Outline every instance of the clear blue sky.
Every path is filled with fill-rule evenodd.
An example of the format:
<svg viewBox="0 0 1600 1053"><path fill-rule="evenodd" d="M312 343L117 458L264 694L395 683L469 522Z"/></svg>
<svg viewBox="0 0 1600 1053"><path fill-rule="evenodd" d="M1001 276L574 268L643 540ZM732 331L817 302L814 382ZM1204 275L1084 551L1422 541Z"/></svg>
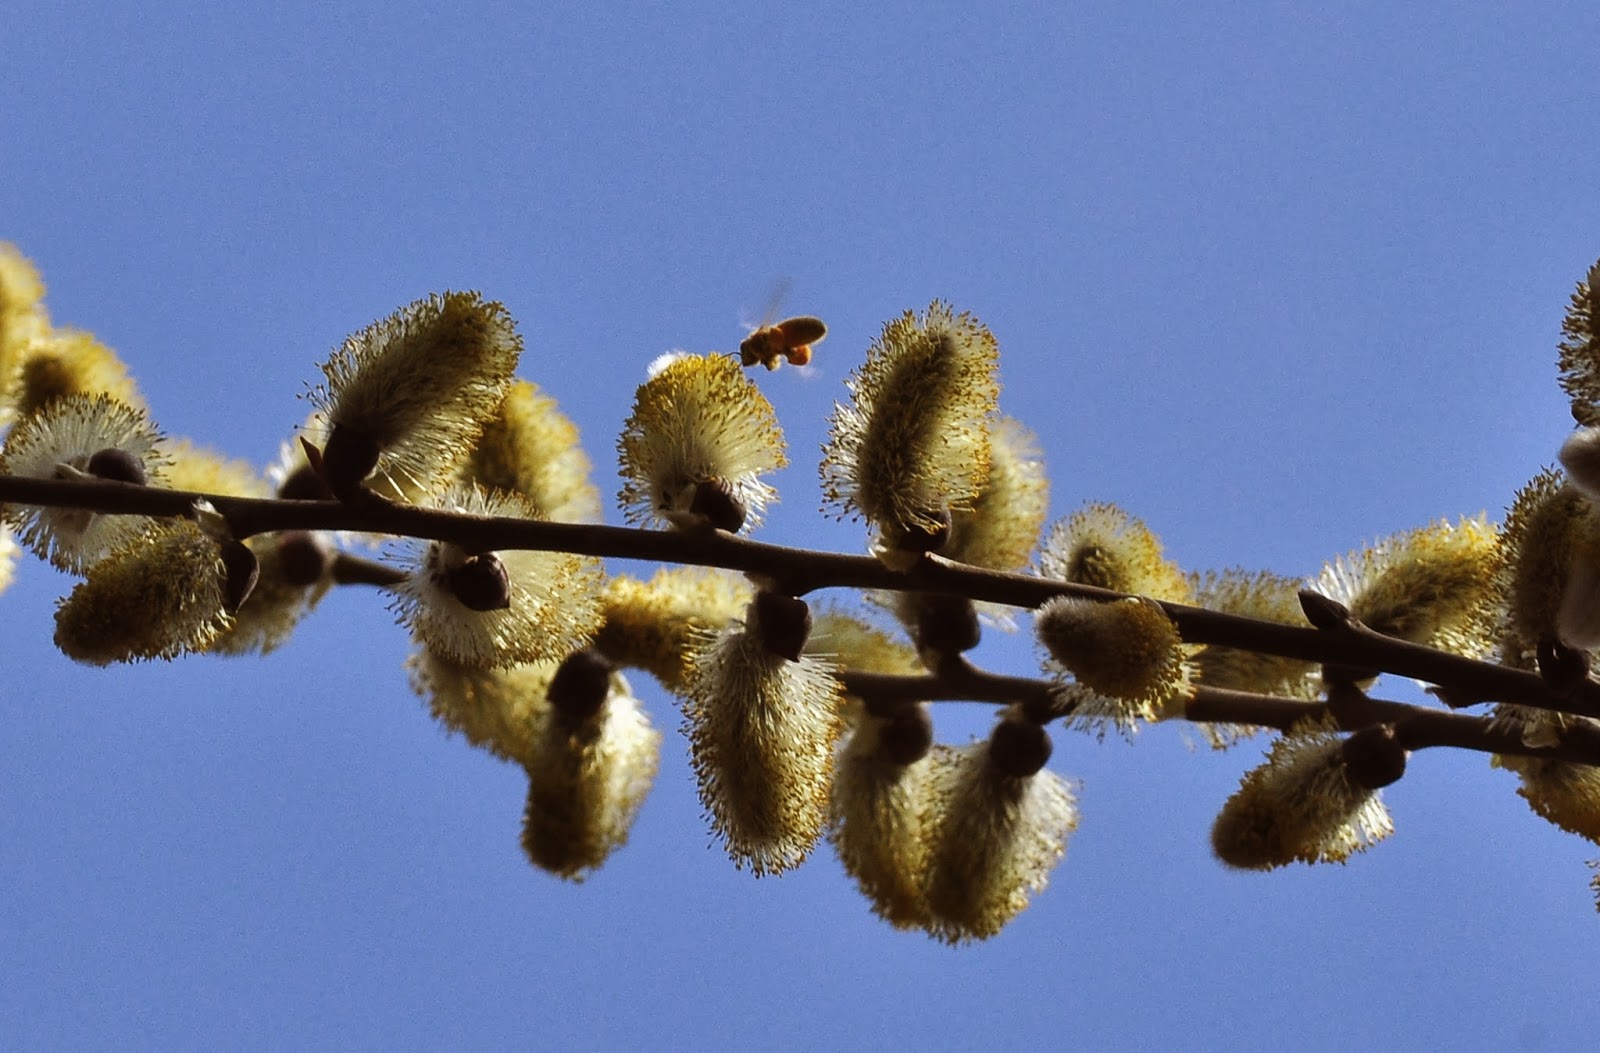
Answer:
<svg viewBox="0 0 1600 1053"><path fill-rule="evenodd" d="M768 384L796 454L763 538L858 551L860 528L820 522L814 454L826 413L883 320L940 296L979 314L1000 337L1005 408L1038 430L1054 471L1053 513L1112 499L1151 523L1186 568L1244 565L1303 575L1367 538L1484 508L1496 515L1570 428L1552 358L1570 286L1600 254L1600 121L1594 4L1266 4L809 5L594 4L555 15L512 4L209 5L23 4L0 32L0 231L42 267L55 321L91 329L129 361L164 428L263 463L306 410L296 398L343 335L434 289L477 288L507 304L528 338L522 372L562 400L614 494L614 441L647 362L668 348L731 350L781 278L792 282L788 305L831 324L810 379L785 369ZM443 735L405 684L405 635L370 591L333 596L290 646L263 662L206 658L105 671L76 667L52 650L50 611L69 581L32 562L0 602L0 1043L11 1047L766 1047L1393 1048L1572 1048L1600 1024L1589 990L1600 932L1583 862L1600 851L1541 822L1481 755L1422 755L1388 796L1398 835L1346 867L1235 875L1209 857L1208 824L1260 747L1215 756L1168 727L1127 744L1058 735L1054 767L1079 781L1083 822L1048 891L997 940L958 951L877 923L828 852L781 880L737 874L707 834L676 733L629 846L581 888L533 871L517 846L523 775ZM988 723L980 707L940 709L940 736L961 742ZM1023 640L979 652L993 667L1031 673L1037 660ZM677 728L674 704L651 685L645 695L657 726Z"/></svg>

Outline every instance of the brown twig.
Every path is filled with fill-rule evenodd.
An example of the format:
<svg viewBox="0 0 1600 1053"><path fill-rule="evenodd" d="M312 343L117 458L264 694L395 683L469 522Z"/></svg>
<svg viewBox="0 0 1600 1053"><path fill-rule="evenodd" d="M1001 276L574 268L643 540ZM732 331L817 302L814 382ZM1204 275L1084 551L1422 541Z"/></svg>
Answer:
<svg viewBox="0 0 1600 1053"><path fill-rule="evenodd" d="M534 549L606 557L725 568L761 576L782 593L797 596L828 587L942 593L1030 609L1062 594L1104 600L1119 598L1119 593L1022 574L981 570L928 555L905 572L891 570L872 557L823 552L764 543L716 531L669 531L472 516L372 500L353 503L256 499L168 490L119 482L46 480L0 476L0 502L82 508L99 512L161 516L187 515L196 499L209 501L226 519L237 537L289 529L358 531L452 542L479 550ZM1377 634L1356 623L1329 624L1326 628L1292 626L1162 601L1186 642L1218 645L1348 668L1379 670L1440 685L1454 704L1501 702L1600 718L1600 684L1589 681L1559 692L1535 674L1451 654Z"/></svg>

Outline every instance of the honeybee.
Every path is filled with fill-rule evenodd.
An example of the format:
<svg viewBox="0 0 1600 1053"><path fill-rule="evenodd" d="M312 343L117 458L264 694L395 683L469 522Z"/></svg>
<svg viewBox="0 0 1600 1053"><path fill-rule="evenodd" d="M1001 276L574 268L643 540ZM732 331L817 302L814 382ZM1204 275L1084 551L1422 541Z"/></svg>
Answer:
<svg viewBox="0 0 1600 1053"><path fill-rule="evenodd" d="M741 364L747 368L759 362L769 370L777 369L783 359L796 366L805 366L811 361L812 345L822 340L827 334L826 325L820 319L810 316L797 316L755 329L740 344Z"/></svg>

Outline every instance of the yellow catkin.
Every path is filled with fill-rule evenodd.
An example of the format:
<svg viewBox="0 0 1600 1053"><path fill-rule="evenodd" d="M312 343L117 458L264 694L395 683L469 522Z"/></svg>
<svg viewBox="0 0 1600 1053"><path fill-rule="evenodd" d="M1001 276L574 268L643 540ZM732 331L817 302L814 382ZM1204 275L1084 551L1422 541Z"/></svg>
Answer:
<svg viewBox="0 0 1600 1053"><path fill-rule="evenodd" d="M36 267L13 245L0 241L0 428L4 427L11 416L20 367L30 345L45 335L50 330L48 316L43 305L44 286Z"/></svg>
<svg viewBox="0 0 1600 1053"><path fill-rule="evenodd" d="M741 526L755 526L778 494L762 477L788 464L783 437L771 404L731 356L674 354L657 361L648 380L637 389L634 406L617 444L623 485L618 498L628 522L689 526L702 520L691 508L700 484L719 483L741 510Z"/></svg>
<svg viewBox="0 0 1600 1053"><path fill-rule="evenodd" d="M143 409L145 402L127 368L115 352L89 333L76 330L53 330L27 346L21 365L15 399L18 415L25 415L38 411L58 399L70 396L105 396L134 408Z"/></svg>
<svg viewBox="0 0 1600 1053"><path fill-rule="evenodd" d="M563 522L584 522L599 519L600 493L590 480L591 465L580 445L578 428L559 408L555 400L529 381L512 382L495 417L488 423L465 469L468 480L488 489L502 489L522 494L545 519Z"/></svg>
<svg viewBox="0 0 1600 1053"><path fill-rule="evenodd" d="M990 432L998 406L998 345L990 330L969 313L956 314L949 304L936 300L921 317L909 311L888 323L868 351L866 362L846 380L851 402L835 406L821 467L825 503L839 515L864 516L877 532L879 552L896 553L915 535L937 533L947 525L946 516L973 508L989 476L991 453Z"/></svg>
<svg viewBox="0 0 1600 1053"><path fill-rule="evenodd" d="M641 669L651 674L668 690L679 691L686 674L685 657L695 639L724 629L742 615L754 591L746 578L719 570L674 567L660 569L647 581L621 575L609 579L602 598L604 619L592 645L617 665Z"/></svg>
<svg viewBox="0 0 1600 1053"><path fill-rule="evenodd" d="M1207 645L1195 657L1196 682L1205 686L1306 699L1315 698L1320 688L1314 663L1217 645ZM1262 571L1254 572L1235 568L1190 577L1197 605L1206 609L1288 625L1306 625L1298 598L1301 580Z"/></svg>
<svg viewBox="0 0 1600 1053"><path fill-rule="evenodd" d="M164 520L147 535L95 564L56 612L55 643L65 654L80 662L97 665L154 658L170 659L182 653L203 649L230 621L224 608L227 578L219 543L190 520Z"/></svg>
<svg viewBox="0 0 1600 1053"><path fill-rule="evenodd" d="M141 411L103 395L76 394L56 400L17 421L0 448L0 474L39 479L61 478L86 471L95 453L108 449L121 450L139 465L150 485L162 485L167 462L160 435ZM19 541L60 569L76 573L150 530L153 521L143 516L100 514L79 509L12 505L0 509L0 515L16 532Z"/></svg>
<svg viewBox="0 0 1600 1053"><path fill-rule="evenodd" d="M926 928L931 922L925 894L931 846L932 763L925 757L909 765L898 764L883 755L879 741L884 721L869 717L860 720L837 759L831 797L829 838L845 869L855 881L876 914L898 928Z"/></svg>
<svg viewBox="0 0 1600 1053"><path fill-rule="evenodd" d="M1569 397L1573 416L1582 426L1600 425L1600 335L1595 327L1600 315L1600 263L1596 263L1577 285L1571 297L1568 310L1562 324L1563 339L1558 345L1559 383Z"/></svg>
<svg viewBox="0 0 1600 1053"><path fill-rule="evenodd" d="M1160 540L1143 522L1111 503L1090 503L1051 527L1041 549L1038 568L1041 575L1054 580L1086 585L1173 602L1192 603L1192 584L1177 565L1165 558Z"/></svg>
<svg viewBox="0 0 1600 1053"><path fill-rule="evenodd" d="M991 937L1028 906L1031 896L1043 890L1053 869L1065 853L1067 839L1079 823L1071 786L1048 768L1024 779L1002 775L991 766L987 741L960 748L936 746L927 760L932 767L929 821L933 826L926 894L929 932L952 945Z"/></svg>
<svg viewBox="0 0 1600 1053"><path fill-rule="evenodd" d="M1451 523L1442 521L1395 536L1329 563L1311 587L1348 607L1353 616L1377 632L1471 657L1484 657L1492 647L1498 608L1501 552L1495 528L1481 515Z"/></svg>
<svg viewBox="0 0 1600 1053"><path fill-rule="evenodd" d="M531 738L531 756L525 768L530 780L521 836L522 846L534 865L568 880L581 881L600 867L627 839L633 823L658 771L660 735L652 726L624 678L614 675L609 695L599 714L574 726L552 705L537 711Z"/></svg>
<svg viewBox="0 0 1600 1053"><path fill-rule="evenodd" d="M474 610L464 605L448 587L448 574L468 558L466 552L450 542L417 542L409 552L410 573L395 589L394 608L421 644L459 663L489 668L556 660L588 644L602 622L600 563L597 559L563 552L513 549L495 553L504 568L510 590L509 605L502 609ZM468 515L537 518L528 500L513 492L455 488L431 503L440 508Z"/></svg>
<svg viewBox="0 0 1600 1053"><path fill-rule="evenodd" d="M1342 738L1334 732L1313 731L1303 734L1285 735L1274 742L1266 762L1248 773L1215 822L1212 833L1213 850L1222 862L1241 869L1268 870L1294 863L1344 862L1351 856L1393 833L1393 824L1378 792L1356 785L1347 774L1342 753Z"/></svg>
<svg viewBox="0 0 1600 1053"><path fill-rule="evenodd" d="M457 471L500 406L522 350L522 340L504 306L473 292L446 292L418 300L347 338L322 367L328 381L315 393L331 433L342 430L376 445L380 457L368 477L375 489L410 501L438 491Z"/></svg>
<svg viewBox="0 0 1600 1053"><path fill-rule="evenodd" d="M807 857L823 831L833 767L834 747L842 728L839 685L826 661L807 655L795 663L765 650L756 634L740 626L705 641L692 655L683 696L685 730L702 802L713 829L737 866L761 876L793 869Z"/></svg>

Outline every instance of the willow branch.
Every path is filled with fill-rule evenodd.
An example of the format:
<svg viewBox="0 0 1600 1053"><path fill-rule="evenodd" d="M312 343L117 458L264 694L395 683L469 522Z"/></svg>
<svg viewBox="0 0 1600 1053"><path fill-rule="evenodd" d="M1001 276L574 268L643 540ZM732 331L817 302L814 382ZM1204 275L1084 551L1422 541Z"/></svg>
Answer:
<svg viewBox="0 0 1600 1053"><path fill-rule="evenodd" d="M1309 718L1320 722L1331 716L1343 731L1384 724L1394 725L1399 744L1410 750L1441 747L1600 765L1600 730L1586 723L1540 727L1549 744L1529 745L1514 723L1367 696L1363 693L1329 701L1310 701L1200 686L1185 704L1182 719L1197 723L1220 723L1261 726L1286 731ZM999 675L981 671L963 663L962 667L924 675L897 675L847 671L838 675L846 691L863 699L869 711L884 717L899 706L919 701L971 701L1020 704L1035 714L1043 703L1046 717L1070 716L1072 703L1061 700L1058 684L1052 681Z"/></svg>
<svg viewBox="0 0 1600 1053"><path fill-rule="evenodd" d="M225 518L238 538L282 530L358 531L450 542L480 551L525 549L722 568L759 576L769 588L796 596L831 587L951 594L1030 610L1059 595L1111 601L1123 594L1021 574L983 570L927 555L906 571L893 571L872 557L823 552L760 542L714 530L670 531L482 517L396 504L375 498L353 502L258 499L170 490L116 482L32 479L0 476L0 502L80 508L99 512L159 516L188 516L196 500L208 500ZM1500 702L1600 718L1600 683L1586 682L1558 692L1535 674L1443 652L1378 634L1352 623L1316 628L1287 625L1161 601L1187 643L1225 646L1324 664L1383 671L1443 686L1453 705Z"/></svg>

